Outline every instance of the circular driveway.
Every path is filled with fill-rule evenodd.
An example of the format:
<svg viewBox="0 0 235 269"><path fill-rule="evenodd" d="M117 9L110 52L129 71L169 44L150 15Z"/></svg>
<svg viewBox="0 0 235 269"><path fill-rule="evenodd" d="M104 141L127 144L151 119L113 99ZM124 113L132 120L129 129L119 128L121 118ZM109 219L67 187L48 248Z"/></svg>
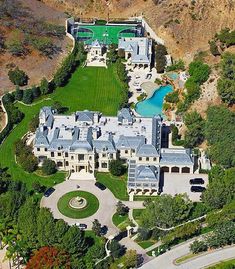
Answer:
<svg viewBox="0 0 235 269"><path fill-rule="evenodd" d="M42 197L40 205L42 207L46 207L50 209L55 219L62 219L66 221L70 225L77 223L82 223L86 224L88 229L92 229L92 223L94 219L98 219L102 226L105 225L109 228L108 229L106 236L117 234L119 230L112 222L112 217L116 210L116 205L118 201L114 196L111 191L107 188L103 191L96 187L94 180L71 180L71 179L54 186L55 190L49 197ZM81 219L74 219L67 217L60 213L57 207L57 204L60 197L67 193L76 190L86 191L91 193L97 197L99 201L99 208L97 212L93 215L89 217ZM81 188L76 188L78 184Z"/></svg>

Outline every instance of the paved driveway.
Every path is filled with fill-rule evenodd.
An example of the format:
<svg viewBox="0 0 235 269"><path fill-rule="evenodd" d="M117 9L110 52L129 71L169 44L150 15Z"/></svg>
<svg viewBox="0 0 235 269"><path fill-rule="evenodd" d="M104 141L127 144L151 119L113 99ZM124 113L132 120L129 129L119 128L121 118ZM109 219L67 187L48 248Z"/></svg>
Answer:
<svg viewBox="0 0 235 269"><path fill-rule="evenodd" d="M149 262L148 262L141 267L141 269L201 269L206 267L212 264L217 263L223 260L235 258L235 246L217 250L212 252L205 255L200 256L180 265L176 265L172 262L176 259L180 257L189 253L189 246L192 241L191 241L174 248L171 250L155 258Z"/></svg>
<svg viewBox="0 0 235 269"><path fill-rule="evenodd" d="M117 200L109 189L102 191L94 185L94 180L67 180L55 186L55 192L51 196L47 197L43 197L41 201L41 206L44 207L50 208L53 214L54 218L59 219L64 219L67 223L71 225L75 223L83 223L87 224L89 230L91 229L94 219L98 219L102 225L106 225L108 227L108 231L107 236L111 235L118 233L118 229L112 222L112 217L116 210L116 206ZM99 208L97 212L93 215L89 217L81 219L74 219L66 217L60 213L57 207L57 203L60 197L66 193L75 190L81 190L89 192L93 194L98 198L99 202ZM81 186L77 189L77 185Z"/></svg>
<svg viewBox="0 0 235 269"><path fill-rule="evenodd" d="M41 201L41 207L46 207L52 210L54 218L59 219L64 219L67 223L71 225L77 223L83 223L87 225L90 230L94 219L98 219L102 225L106 225L108 227L108 231L107 236L116 234L120 230L113 224L112 219L113 214L116 212L116 205L118 201L114 196L111 191L107 188L103 191L96 187L94 180L73 180L71 179L54 186L55 190L49 197L43 197ZM98 198L99 202L99 208L97 212L93 215L89 217L81 219L75 219L69 218L60 213L57 207L58 200L66 193L74 190L80 190L86 191L92 193ZM128 201L124 202L128 207L133 209L136 208L143 208L143 201L135 201L131 202ZM78 189L77 187L78 184L81 187Z"/></svg>
<svg viewBox="0 0 235 269"><path fill-rule="evenodd" d="M205 184L199 186L203 186L206 187L208 183L208 175L206 174L189 174L169 173L164 173L164 180L163 193L174 195L178 193L187 193L187 194L192 201L200 201L200 197L201 193L195 193L190 191L190 189L192 185L189 184L189 180L193 178L198 177L203 178L205 182Z"/></svg>

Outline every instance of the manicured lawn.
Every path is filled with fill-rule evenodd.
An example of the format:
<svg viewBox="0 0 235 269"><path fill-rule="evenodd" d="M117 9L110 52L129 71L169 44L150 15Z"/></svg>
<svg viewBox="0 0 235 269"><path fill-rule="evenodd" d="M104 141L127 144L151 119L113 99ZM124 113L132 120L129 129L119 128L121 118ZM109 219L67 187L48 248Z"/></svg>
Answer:
<svg viewBox="0 0 235 269"><path fill-rule="evenodd" d="M127 214L123 216L121 216L116 213L115 213L112 218L112 220L115 226L117 226L119 229L123 231L124 230L126 230L126 227L130 225L131 223L128 217L128 214Z"/></svg>
<svg viewBox="0 0 235 269"><path fill-rule="evenodd" d="M17 125L0 147L0 163L2 167L8 167L8 171L14 180L20 180L26 183L29 189L31 188L33 182L38 181L42 184L49 187L64 180L66 174L61 172L51 176L43 177L35 173L30 174L26 172L15 162L14 145L17 140L23 137L24 134L27 133L30 120L39 113L41 107L46 106L51 106L55 101L59 101L64 106L69 108L68 114L75 111L87 109L99 111L107 115L116 115L121 98L121 92L122 84L117 78L115 71L115 66L112 66L107 69L103 68L90 67L84 68L79 68L75 71L67 85L65 87L56 89L55 92L45 97L40 98L30 106L28 106L18 103L16 104L25 115L24 119Z"/></svg>
<svg viewBox="0 0 235 269"><path fill-rule="evenodd" d="M71 218L77 219L84 218L88 217L92 215L98 210L99 206L99 202L97 198L92 194L88 192L82 191L75 191L67 193L60 198L57 205L60 212L64 215ZM76 209L72 208L69 206L69 202L72 198L78 196L85 198L87 200L87 204L85 208L81 209Z"/></svg>
<svg viewBox="0 0 235 269"><path fill-rule="evenodd" d="M91 245L91 246L95 244L101 245L102 241L103 241L102 237L96 236L94 232L91 230L85 230L85 237L89 245Z"/></svg>
<svg viewBox="0 0 235 269"><path fill-rule="evenodd" d="M144 209L133 209L133 217L137 223L139 223L140 217L140 216L142 213Z"/></svg>
<svg viewBox="0 0 235 269"><path fill-rule="evenodd" d="M54 185L54 182L58 183L63 181L66 174L62 172L46 177L42 177L34 173L28 173L23 170L15 161L14 146L15 142L23 136L28 130L28 125L33 116L37 114L42 104L40 103L30 107L24 105L18 104L18 106L22 112L24 112L25 116L21 123L18 124L9 135L0 147L0 163L2 167L8 167L8 171L11 175L14 180L20 180L26 183L29 189L34 181L39 181L42 185L50 186ZM44 101L43 104L48 105L51 103L48 101Z"/></svg>
<svg viewBox="0 0 235 269"><path fill-rule="evenodd" d="M134 197L134 201L146 201L144 200L149 199L153 200L157 199L158 196L144 196L138 195L140 196L137 195L135 196Z"/></svg>
<svg viewBox="0 0 235 269"><path fill-rule="evenodd" d="M117 226L121 223L127 220L128 219L128 215L127 214L123 216L116 213L115 213L112 218L112 220L115 226Z"/></svg>
<svg viewBox="0 0 235 269"><path fill-rule="evenodd" d="M155 244L156 242L157 241L149 240L145 240L147 241L142 241L138 242L137 240L137 243L144 249L145 249Z"/></svg>
<svg viewBox="0 0 235 269"><path fill-rule="evenodd" d="M54 101L58 101L62 103L62 105L69 108L69 112L73 112L77 110L86 110L100 111L105 115L109 115L113 116L117 114L117 110L118 110L121 99L121 94L122 84L117 78L115 71L115 65L113 65L108 68L94 67L86 67L84 68L80 67L75 71L70 80L68 84L62 88L58 88L51 96Z"/></svg>
<svg viewBox="0 0 235 269"><path fill-rule="evenodd" d="M109 173L97 173L96 176L97 181L101 183L107 187L109 189L110 189L116 198L120 200L126 201L128 200L128 196L126 187L127 181L127 176L125 175L121 177L115 177L113 176Z"/></svg>

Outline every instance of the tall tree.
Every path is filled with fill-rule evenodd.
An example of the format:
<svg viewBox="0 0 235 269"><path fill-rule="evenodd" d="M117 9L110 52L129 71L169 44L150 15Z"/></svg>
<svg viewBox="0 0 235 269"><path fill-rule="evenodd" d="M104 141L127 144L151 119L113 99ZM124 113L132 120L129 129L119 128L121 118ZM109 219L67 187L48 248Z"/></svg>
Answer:
<svg viewBox="0 0 235 269"><path fill-rule="evenodd" d="M126 268L136 268L138 264L138 256L136 250L131 250L131 249L127 251L124 257L124 263Z"/></svg>
<svg viewBox="0 0 235 269"><path fill-rule="evenodd" d="M30 248L36 248L37 244L37 228L36 230L37 224L37 216L39 212L39 208L37 204L34 202L32 198L29 198L20 209L19 211L18 222L19 228L22 235L23 240L25 240Z"/></svg>
<svg viewBox="0 0 235 269"><path fill-rule="evenodd" d="M102 229L101 224L98 220L99 219L95 219L92 224L92 231L98 236L102 235L101 234Z"/></svg>
<svg viewBox="0 0 235 269"><path fill-rule="evenodd" d="M48 94L49 92L49 83L46 78L44 78L41 80L40 87L40 91L42 95Z"/></svg>
<svg viewBox="0 0 235 269"><path fill-rule="evenodd" d="M43 247L41 248L35 252L28 262L25 268L26 269L40 269L44 268L63 269L69 269L71 268L70 259L69 255L63 250L60 250L54 247Z"/></svg>
<svg viewBox="0 0 235 269"><path fill-rule="evenodd" d="M170 195L165 194L157 197L154 201L150 201L147 205L144 211L141 216L141 226L148 228L152 228L157 226L164 228L171 227L178 224L187 219L193 206L191 201L184 195L179 194L173 197Z"/></svg>
<svg viewBox="0 0 235 269"><path fill-rule="evenodd" d="M205 126L205 136L208 142L209 146L209 155L213 162L217 164L221 165L226 168L228 168L235 165L234 151L235 145L235 134L234 130L235 122L235 113L223 106L210 106L207 112L207 118Z"/></svg>
<svg viewBox="0 0 235 269"><path fill-rule="evenodd" d="M217 87L219 95L221 96L222 101L228 104L228 105L232 105L235 104L235 58L235 54L228 53L224 53L222 57L221 66L221 77L218 81Z"/></svg>
<svg viewBox="0 0 235 269"><path fill-rule="evenodd" d="M15 69L9 71L8 74L10 81L15 85L17 85L22 86L27 85L28 81L28 77L24 71L19 69L17 66Z"/></svg>
<svg viewBox="0 0 235 269"><path fill-rule="evenodd" d="M64 236L67 231L68 231L69 227L68 225L64 220L60 219L61 220L56 221L55 228L55 232L57 240L58 243L61 244Z"/></svg>
<svg viewBox="0 0 235 269"><path fill-rule="evenodd" d="M84 233L76 226L71 226L68 231L67 231L63 237L62 242L62 248L67 252L72 255L76 257L78 257L84 254L87 248L87 245L84 237Z"/></svg>
<svg viewBox="0 0 235 269"><path fill-rule="evenodd" d="M46 208L41 208L37 216L37 229L39 245L42 246L53 246L56 242L55 226L54 219L51 212Z"/></svg>

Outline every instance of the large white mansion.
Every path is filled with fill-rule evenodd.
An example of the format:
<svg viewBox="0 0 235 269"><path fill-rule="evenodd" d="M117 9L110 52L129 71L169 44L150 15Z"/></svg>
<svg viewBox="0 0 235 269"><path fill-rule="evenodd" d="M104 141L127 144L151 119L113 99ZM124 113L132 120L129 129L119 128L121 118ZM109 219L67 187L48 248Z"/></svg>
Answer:
<svg viewBox="0 0 235 269"><path fill-rule="evenodd" d="M94 177L95 171L109 172L109 162L118 158L125 159L128 165L128 191L144 190L157 191L159 187L160 171L166 172L193 173L194 163L191 153L189 149L177 149L161 148L162 119L159 115L152 118L136 117L126 108L121 109L118 113L117 117L107 117L98 112L86 111L79 111L71 115L60 115L50 107L43 107L40 112L39 117L39 126L36 132L33 151L41 164L46 158L54 160L59 170L69 171L72 173L85 173Z"/></svg>

